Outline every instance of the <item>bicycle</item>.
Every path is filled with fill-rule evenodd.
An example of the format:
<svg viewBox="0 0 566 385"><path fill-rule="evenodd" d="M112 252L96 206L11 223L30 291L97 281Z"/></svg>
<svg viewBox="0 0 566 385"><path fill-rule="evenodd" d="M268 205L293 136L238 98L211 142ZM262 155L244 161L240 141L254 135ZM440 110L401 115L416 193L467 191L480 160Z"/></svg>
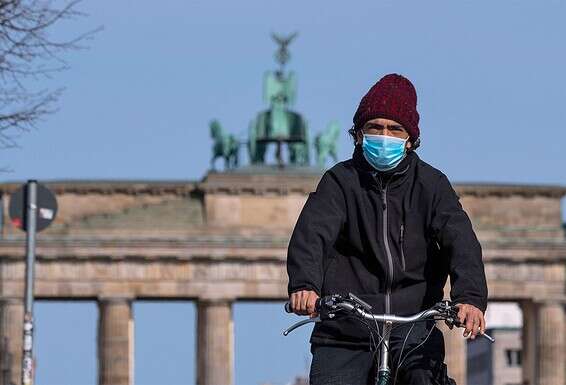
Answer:
<svg viewBox="0 0 566 385"><path fill-rule="evenodd" d="M318 316L308 319L299 321L282 332L285 337L295 329L309 323L322 322L342 316L353 316L357 318L368 326L367 321L374 322L376 327L374 331L379 336L379 342L375 344L375 338L370 327L370 342L374 342L375 348L379 353L379 365L375 385L388 385L395 384L398 368L403 364L403 345L395 374L391 384L391 371L389 363L389 339L394 324L404 324L432 320L436 321L443 320L449 328L465 326L459 322L457 307L449 301L441 301L430 308L414 315L405 317L388 314L371 314L371 306L350 292L347 298L337 294L319 298L316 303L316 310ZM430 335L430 331L428 336L416 347L411 350L405 357L425 343ZM494 339L486 333L478 334L486 338L493 343ZM286 313L293 313L288 301L285 306ZM378 326L378 322L383 323L381 334Z"/></svg>

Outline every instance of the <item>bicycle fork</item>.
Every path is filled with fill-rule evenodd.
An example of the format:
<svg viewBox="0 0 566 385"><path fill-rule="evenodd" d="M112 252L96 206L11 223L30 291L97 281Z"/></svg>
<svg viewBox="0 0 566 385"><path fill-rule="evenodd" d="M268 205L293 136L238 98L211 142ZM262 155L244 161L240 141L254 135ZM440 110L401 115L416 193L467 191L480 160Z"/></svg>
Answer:
<svg viewBox="0 0 566 385"><path fill-rule="evenodd" d="M389 365L389 354L390 338L392 327L392 321L387 321L383 323L382 338L382 342L380 351L378 375L376 379L376 385L390 385L391 371Z"/></svg>

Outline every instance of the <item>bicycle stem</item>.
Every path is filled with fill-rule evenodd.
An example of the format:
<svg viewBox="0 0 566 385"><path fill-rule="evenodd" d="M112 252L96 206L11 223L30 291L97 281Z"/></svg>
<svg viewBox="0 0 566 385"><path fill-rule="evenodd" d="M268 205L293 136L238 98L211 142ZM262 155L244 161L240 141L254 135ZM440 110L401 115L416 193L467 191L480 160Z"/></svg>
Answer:
<svg viewBox="0 0 566 385"><path fill-rule="evenodd" d="M385 376L389 378L390 371L389 366L389 351L390 337L393 323L391 321L387 321L383 323L382 338L382 348L380 351L380 362L378 372L380 377Z"/></svg>

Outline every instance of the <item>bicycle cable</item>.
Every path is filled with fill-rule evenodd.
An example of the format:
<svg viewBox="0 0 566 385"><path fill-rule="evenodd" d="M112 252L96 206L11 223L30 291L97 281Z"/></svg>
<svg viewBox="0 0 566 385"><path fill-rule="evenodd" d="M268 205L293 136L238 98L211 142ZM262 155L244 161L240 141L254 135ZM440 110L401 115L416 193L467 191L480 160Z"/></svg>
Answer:
<svg viewBox="0 0 566 385"><path fill-rule="evenodd" d="M365 320L354 315L346 315L346 318L353 318L357 320L363 324L368 328L370 336L370 350L372 353L372 361L376 361L375 362L378 367L379 362L378 361L378 354L379 348L383 343L384 339L379 332L379 329L373 329L371 325ZM374 330L378 334L379 338L378 342L375 341ZM372 342L374 347L372 349Z"/></svg>
<svg viewBox="0 0 566 385"><path fill-rule="evenodd" d="M395 369L395 374L394 376L393 385L395 385L401 360L405 346L409 336L413 329L415 325L415 323L412 323L410 328L405 337L400 351L399 357L396 368Z"/></svg>
<svg viewBox="0 0 566 385"><path fill-rule="evenodd" d="M379 357L377 354L380 347L382 348L385 346L389 351L390 347L390 343L386 345L384 341L385 337L380 333L378 321L376 320L374 315L372 313L372 318L375 324L375 329L373 329L377 334L379 338L379 342L375 344L375 338L372 332L372 328L368 322L364 319L354 315L349 315L346 317L352 317L364 324L370 331L370 337L374 342L375 350L373 350L373 354L372 361L374 361L377 369L379 366ZM396 328L401 325L392 326L392 331ZM370 341L370 351L371 349L371 339Z"/></svg>
<svg viewBox="0 0 566 385"><path fill-rule="evenodd" d="M382 337L379 331L379 325L376 319L375 320L375 316L372 312L372 318L374 321L376 328L378 334L381 339L380 344L380 346L382 342L383 344L384 336ZM376 369L377 368L379 367L379 355L377 355L378 349L380 348L377 345L376 350L372 358L372 361L375 360Z"/></svg>
<svg viewBox="0 0 566 385"><path fill-rule="evenodd" d="M379 352L379 348L383 343L384 338L380 335L379 330L380 329L374 329L376 330L379 337L379 342L377 343L375 342L375 338L373 335L372 329L369 323L368 324L365 320L358 318L360 317L354 317L361 322L367 327L370 332L370 352L372 352L372 360L373 362L374 360L377 367L379 363L378 358L380 357L376 354ZM371 346L372 340L374 343L374 348L373 350Z"/></svg>
<svg viewBox="0 0 566 385"><path fill-rule="evenodd" d="M402 365L407 357L413 352L424 344L429 338L436 325L434 324L430 329L427 335L423 341L413 348L401 359L401 355L400 358L400 362L397 367L396 369L396 373L393 384L394 385L396 380L398 370Z"/></svg>
<svg viewBox="0 0 566 385"><path fill-rule="evenodd" d="M379 347L383 342L383 338L380 334L378 330L372 329L372 326L367 322L363 319L358 318L360 317L351 316L347 316L349 317L353 317L367 327L370 333L370 350L372 351L376 351L380 348ZM374 342L376 341L375 337L373 333L374 331L376 332L379 338L379 342ZM372 349L372 341L375 348L375 349L376 350Z"/></svg>

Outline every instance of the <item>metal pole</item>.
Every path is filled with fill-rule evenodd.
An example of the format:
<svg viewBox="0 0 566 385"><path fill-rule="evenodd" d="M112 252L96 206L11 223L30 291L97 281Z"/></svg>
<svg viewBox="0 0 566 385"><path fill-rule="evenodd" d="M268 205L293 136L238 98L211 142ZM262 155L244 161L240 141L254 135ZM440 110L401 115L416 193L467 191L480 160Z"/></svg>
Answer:
<svg viewBox="0 0 566 385"><path fill-rule="evenodd" d="M37 203L37 181L29 180L27 184L26 195L26 270L25 297L24 327L23 344L22 371L22 385L33 385L33 356L32 352L33 344L33 305L34 283L35 244L36 233Z"/></svg>
<svg viewBox="0 0 566 385"><path fill-rule="evenodd" d="M4 238L4 204L3 195L4 194L0 193L0 239Z"/></svg>

